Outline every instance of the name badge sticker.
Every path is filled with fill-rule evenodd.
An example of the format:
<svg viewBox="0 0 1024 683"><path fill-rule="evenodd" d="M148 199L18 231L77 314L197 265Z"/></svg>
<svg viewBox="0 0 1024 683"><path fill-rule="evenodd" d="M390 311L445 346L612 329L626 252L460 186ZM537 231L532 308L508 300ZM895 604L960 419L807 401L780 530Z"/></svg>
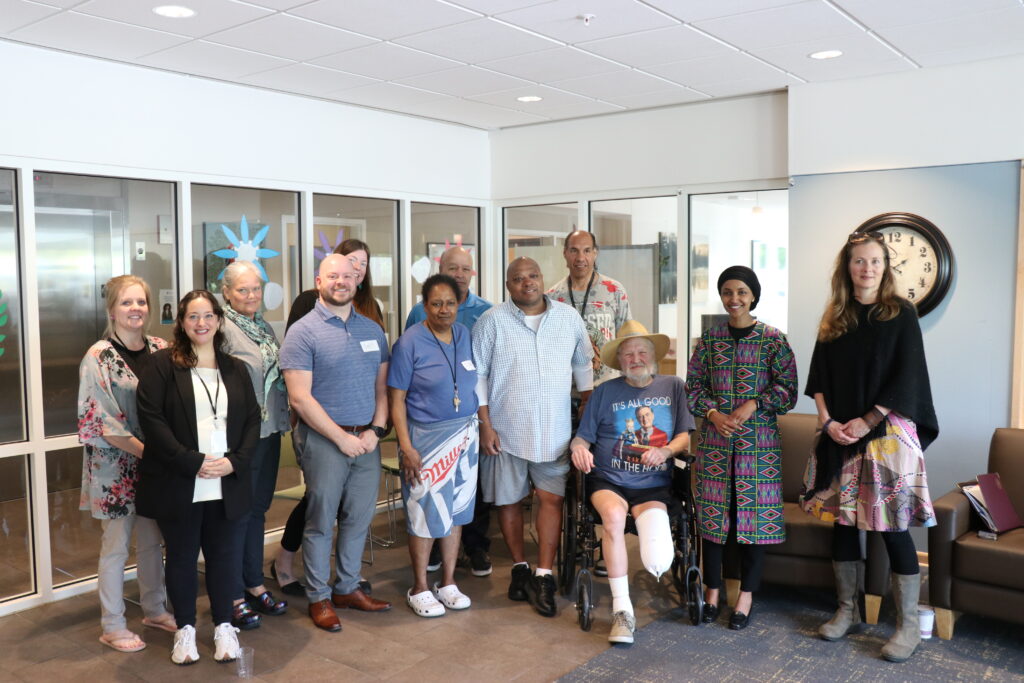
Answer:
<svg viewBox="0 0 1024 683"><path fill-rule="evenodd" d="M222 428L214 428L210 434L211 445L210 448L210 454L223 454L228 452L227 435L226 429Z"/></svg>
<svg viewBox="0 0 1024 683"><path fill-rule="evenodd" d="M468 371L474 371L475 367L472 361L468 359L461 362L462 366Z"/></svg>
<svg viewBox="0 0 1024 683"><path fill-rule="evenodd" d="M365 340L361 342L361 347L364 352L375 352L379 351L379 346L377 340L372 339L370 340Z"/></svg>

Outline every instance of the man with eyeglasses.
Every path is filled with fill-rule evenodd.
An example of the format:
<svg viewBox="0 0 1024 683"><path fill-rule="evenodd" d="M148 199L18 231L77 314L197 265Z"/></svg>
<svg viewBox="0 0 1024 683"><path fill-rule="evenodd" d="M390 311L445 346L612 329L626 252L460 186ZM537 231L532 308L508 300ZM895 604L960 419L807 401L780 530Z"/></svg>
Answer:
<svg viewBox="0 0 1024 683"><path fill-rule="evenodd" d="M386 385L389 351L382 327L355 311L352 302L356 289L356 270L344 255L331 254L321 263L316 282L319 298L313 310L290 328L280 352L280 360L291 404L302 420L297 428L303 431L302 467L307 487L308 507L302 545L310 617L317 627L334 632L342 630L334 606L374 612L390 609L390 603L370 597L359 586L362 554L375 506L381 469L378 439L384 435L387 418ZM328 584L334 520L338 521L337 539L334 544L337 580Z"/></svg>

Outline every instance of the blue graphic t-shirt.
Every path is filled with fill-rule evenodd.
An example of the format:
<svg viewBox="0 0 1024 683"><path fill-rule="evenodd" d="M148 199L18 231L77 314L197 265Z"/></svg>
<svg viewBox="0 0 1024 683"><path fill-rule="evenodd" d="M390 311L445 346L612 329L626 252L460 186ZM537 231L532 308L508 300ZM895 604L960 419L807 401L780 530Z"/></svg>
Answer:
<svg viewBox="0 0 1024 683"><path fill-rule="evenodd" d="M621 377L603 383L595 389L582 417L577 436L591 443L595 462L594 474L616 485L638 489L668 486L671 482L671 460L656 468L641 464L642 453L651 448L665 446L676 434L694 429L694 421L687 407L683 380L675 376L657 375L648 386L641 388L632 387Z"/></svg>

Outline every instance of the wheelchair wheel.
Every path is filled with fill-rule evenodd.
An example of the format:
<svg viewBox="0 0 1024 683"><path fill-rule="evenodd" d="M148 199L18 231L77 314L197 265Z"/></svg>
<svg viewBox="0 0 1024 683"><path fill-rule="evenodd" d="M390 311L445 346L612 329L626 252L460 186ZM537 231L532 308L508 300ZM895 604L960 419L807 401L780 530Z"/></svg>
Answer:
<svg viewBox="0 0 1024 683"><path fill-rule="evenodd" d="M592 626L592 603L593 585L591 576L589 572L585 570L581 570L576 580L576 603L577 617L580 628L585 632L589 632Z"/></svg>
<svg viewBox="0 0 1024 683"><path fill-rule="evenodd" d="M686 573L685 588L685 597L689 618L693 625L700 625L702 621L704 606L702 579L700 572L696 567L690 567Z"/></svg>
<svg viewBox="0 0 1024 683"><path fill-rule="evenodd" d="M577 543L576 524L570 512L576 508L575 493L571 486L567 486L562 513L562 531L557 560L559 589L563 597L569 597L572 593L575 578L578 552Z"/></svg>

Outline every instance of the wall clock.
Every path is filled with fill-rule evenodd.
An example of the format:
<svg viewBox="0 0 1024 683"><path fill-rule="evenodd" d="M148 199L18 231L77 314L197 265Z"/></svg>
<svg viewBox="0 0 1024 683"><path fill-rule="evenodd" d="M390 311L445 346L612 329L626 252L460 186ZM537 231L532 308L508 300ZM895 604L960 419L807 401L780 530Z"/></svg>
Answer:
<svg viewBox="0 0 1024 683"><path fill-rule="evenodd" d="M953 278L954 260L950 244L944 235L932 222L918 215L902 212L891 212L878 215L864 222L856 231L863 232L875 231L881 233L890 251L890 264L894 272L898 294L916 305L920 316L924 316L934 309L946 296Z"/></svg>

